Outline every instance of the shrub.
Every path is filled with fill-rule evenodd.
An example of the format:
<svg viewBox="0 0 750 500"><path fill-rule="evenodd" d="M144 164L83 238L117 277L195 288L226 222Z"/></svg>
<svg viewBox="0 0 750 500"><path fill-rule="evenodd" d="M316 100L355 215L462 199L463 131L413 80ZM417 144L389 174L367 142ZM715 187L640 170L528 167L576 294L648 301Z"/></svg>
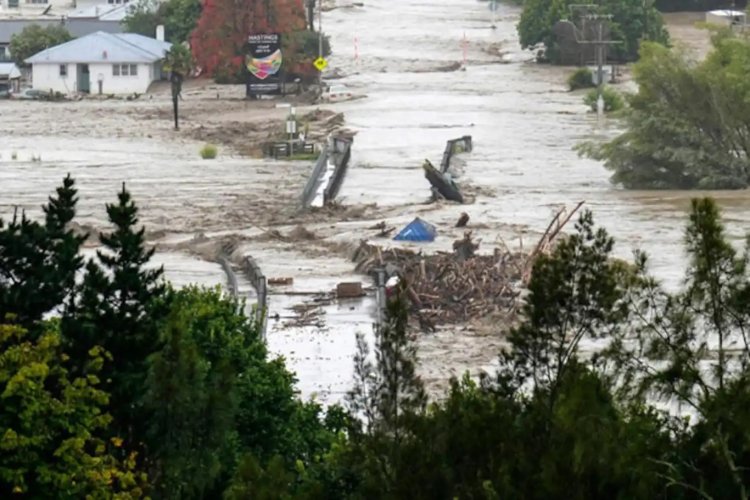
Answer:
<svg viewBox="0 0 750 500"><path fill-rule="evenodd" d="M624 107L624 99L619 93L610 87L605 86L602 90L602 94L604 102L604 112L612 112L620 110ZM590 107L592 111L597 112L598 89L595 88L590 90L584 97L584 103Z"/></svg>
<svg viewBox="0 0 750 500"><path fill-rule="evenodd" d="M203 159L214 159L217 157L218 151L217 147L212 144L205 144L201 150L200 149L200 154Z"/></svg>
<svg viewBox="0 0 750 500"><path fill-rule="evenodd" d="M572 91L585 88L589 88L594 87L593 74L590 69L585 67L581 67L571 74L568 79L568 85L570 90Z"/></svg>

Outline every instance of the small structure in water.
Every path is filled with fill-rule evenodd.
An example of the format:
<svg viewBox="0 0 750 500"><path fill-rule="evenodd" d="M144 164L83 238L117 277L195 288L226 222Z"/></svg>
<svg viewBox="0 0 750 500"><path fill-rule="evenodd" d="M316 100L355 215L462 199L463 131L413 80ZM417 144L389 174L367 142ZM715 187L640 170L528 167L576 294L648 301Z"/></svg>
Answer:
<svg viewBox="0 0 750 500"><path fill-rule="evenodd" d="M435 226L417 217L393 238L396 241L429 242L433 242L437 235L437 232Z"/></svg>
<svg viewBox="0 0 750 500"><path fill-rule="evenodd" d="M425 160L423 167L425 172L425 176L432 186L433 191L448 200L455 201L459 203L463 203L464 199L458 187L448 173L442 173L433 166L429 160Z"/></svg>

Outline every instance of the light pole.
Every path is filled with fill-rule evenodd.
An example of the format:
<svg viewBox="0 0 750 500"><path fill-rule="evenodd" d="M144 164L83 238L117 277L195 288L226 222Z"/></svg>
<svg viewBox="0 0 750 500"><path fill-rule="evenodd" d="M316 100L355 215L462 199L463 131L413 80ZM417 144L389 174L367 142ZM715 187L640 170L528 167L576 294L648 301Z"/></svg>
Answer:
<svg viewBox="0 0 750 500"><path fill-rule="evenodd" d="M318 41L318 54L319 58L323 58L323 43L322 20L322 4L323 0L319 0L318 21L318 30L319 34ZM318 71L318 83L322 93L322 71Z"/></svg>

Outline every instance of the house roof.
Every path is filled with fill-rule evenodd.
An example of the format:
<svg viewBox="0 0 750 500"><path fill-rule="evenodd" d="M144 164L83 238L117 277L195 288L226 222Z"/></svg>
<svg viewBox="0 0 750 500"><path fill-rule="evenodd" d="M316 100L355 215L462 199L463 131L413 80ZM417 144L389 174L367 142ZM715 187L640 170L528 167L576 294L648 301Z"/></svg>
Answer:
<svg viewBox="0 0 750 500"><path fill-rule="evenodd" d="M0 19L0 44L8 44L13 34L19 34L26 27L33 24L37 24L43 27L54 25L64 26L74 37L81 37L99 31L103 31L113 33L119 33L124 31L120 20L110 20L108 16L100 16L100 18L77 18L73 17L69 18L55 17L47 16L49 17L43 17L23 19Z"/></svg>
<svg viewBox="0 0 750 500"><path fill-rule="evenodd" d="M99 62L112 63L153 63L163 58L166 51L171 47L170 43L131 33L120 33L116 34L99 31L41 51L24 61L28 64L36 64L95 63Z"/></svg>
<svg viewBox="0 0 750 500"><path fill-rule="evenodd" d="M12 79L20 78L21 74L18 68L14 63L10 62L2 62L0 65L0 77Z"/></svg>

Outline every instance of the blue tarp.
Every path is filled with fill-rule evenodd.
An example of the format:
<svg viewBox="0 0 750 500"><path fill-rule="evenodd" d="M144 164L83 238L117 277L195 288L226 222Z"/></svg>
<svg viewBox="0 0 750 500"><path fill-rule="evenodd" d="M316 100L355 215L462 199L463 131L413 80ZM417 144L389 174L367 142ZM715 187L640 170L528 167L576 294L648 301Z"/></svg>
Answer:
<svg viewBox="0 0 750 500"><path fill-rule="evenodd" d="M403 229L393 239L397 241L402 241L429 242L434 241L437 234L435 226L428 223L417 217Z"/></svg>

